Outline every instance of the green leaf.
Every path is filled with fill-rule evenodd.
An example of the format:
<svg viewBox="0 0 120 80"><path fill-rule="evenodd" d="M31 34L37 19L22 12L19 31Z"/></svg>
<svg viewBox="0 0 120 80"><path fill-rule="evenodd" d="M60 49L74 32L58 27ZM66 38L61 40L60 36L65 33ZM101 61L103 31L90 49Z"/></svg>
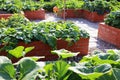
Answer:
<svg viewBox="0 0 120 80"><path fill-rule="evenodd" d="M39 56L41 57L35 56L30 57L32 60L37 61L42 58L46 58L43 56Z"/></svg>
<svg viewBox="0 0 120 80"><path fill-rule="evenodd" d="M20 76L18 80L35 80L36 77L38 73L39 67L35 61L30 58L26 57L28 58L22 58L18 63L20 72Z"/></svg>
<svg viewBox="0 0 120 80"><path fill-rule="evenodd" d="M35 47L28 47L26 48L25 49L25 54L33 50Z"/></svg>
<svg viewBox="0 0 120 80"><path fill-rule="evenodd" d="M15 78L15 72L16 72L14 67L11 62L7 57L1 56L0 57L0 80L14 80Z"/></svg>
<svg viewBox="0 0 120 80"><path fill-rule="evenodd" d="M70 65L64 61L60 60L62 61L57 61L53 66L53 68L57 74L57 80L64 80L64 79L67 75L66 74L68 71L68 67L69 69Z"/></svg>
<svg viewBox="0 0 120 80"><path fill-rule="evenodd" d="M70 52L70 51L63 49L59 49L61 50L54 50L50 52L53 54L57 54L60 58L64 59L65 58L76 56L80 53L79 52L73 53L75 52Z"/></svg>
<svg viewBox="0 0 120 80"><path fill-rule="evenodd" d="M120 74L120 69L116 68L111 69L108 73L107 73L98 78L97 80L120 80L120 76L119 72Z"/></svg>
<svg viewBox="0 0 120 80"><path fill-rule="evenodd" d="M99 73L103 72L103 73L110 70L112 67L110 64L104 64L100 65L95 68L94 67L94 72L101 72Z"/></svg>
<svg viewBox="0 0 120 80"><path fill-rule="evenodd" d="M23 56L23 52L24 48L23 46L19 46L15 48L16 49L10 50L8 52L8 53L17 58L19 58Z"/></svg>
<svg viewBox="0 0 120 80"><path fill-rule="evenodd" d="M78 65L80 66L70 67L69 70L73 71L73 72L78 74L82 79L95 80L101 76L105 73L106 73L112 68L111 65L107 64L102 64L102 65L90 67L85 66L81 65L82 66Z"/></svg>

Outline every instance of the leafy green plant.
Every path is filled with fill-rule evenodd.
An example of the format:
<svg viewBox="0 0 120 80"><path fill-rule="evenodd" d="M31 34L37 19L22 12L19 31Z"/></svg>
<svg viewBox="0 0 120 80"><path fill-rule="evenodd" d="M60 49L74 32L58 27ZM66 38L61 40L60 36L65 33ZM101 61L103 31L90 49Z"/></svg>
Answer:
<svg viewBox="0 0 120 80"><path fill-rule="evenodd" d="M49 12L53 12L53 7L57 5L56 4L55 2L44 2L44 4L43 9L44 9Z"/></svg>
<svg viewBox="0 0 120 80"><path fill-rule="evenodd" d="M12 64L11 59L10 61L7 57L3 56L0 56L0 80L35 80L37 76L39 68L38 64L33 60L32 59L27 57L28 58L23 58L15 64Z"/></svg>
<svg viewBox="0 0 120 80"><path fill-rule="evenodd" d="M26 25L27 25L27 23L31 22L21 14L16 14L12 15L9 19L2 19L0 20L1 24L0 22L0 27L8 27L12 28L17 27L22 27Z"/></svg>
<svg viewBox="0 0 120 80"><path fill-rule="evenodd" d="M110 0L110 4L111 8L112 11L116 11L120 9L120 2L116 0Z"/></svg>
<svg viewBox="0 0 120 80"><path fill-rule="evenodd" d="M20 13L22 9L22 2L19 0L1 0L0 3L1 3L0 8L1 11L5 11L9 13Z"/></svg>
<svg viewBox="0 0 120 80"><path fill-rule="evenodd" d="M30 0L31 1L25 1L23 2L23 6L22 10L24 11L28 11L26 10L31 11L40 10L38 9L42 8L42 6L43 6L41 2L38 2Z"/></svg>
<svg viewBox="0 0 120 80"><path fill-rule="evenodd" d="M84 5L83 6L82 5L83 9L88 10L92 12L97 12L98 14L102 14L110 12L111 8L110 7L110 3L106 1L102 0L95 0L93 1L85 1Z"/></svg>
<svg viewBox="0 0 120 80"><path fill-rule="evenodd" d="M112 12L106 16L105 21L104 19L105 24L109 25L116 28L120 28L120 11L114 11L116 12Z"/></svg>
<svg viewBox="0 0 120 80"><path fill-rule="evenodd" d="M119 68L120 62L119 63L120 55L120 51L116 50L108 50L107 53L99 53L91 55L90 55L83 57L83 59L75 66L69 67L70 71L74 72L70 75L76 74L79 75L82 79L80 80L85 80L83 79L88 80L115 80L119 79L119 75L116 74L120 71L119 70L120 66ZM115 71L118 70L118 72Z"/></svg>
<svg viewBox="0 0 120 80"><path fill-rule="evenodd" d="M70 57L76 56L80 53L78 52L79 53L74 53L64 49L59 49L61 50L55 50L50 52L53 54L57 54L59 57L59 59L64 59Z"/></svg>
<svg viewBox="0 0 120 80"><path fill-rule="evenodd" d="M84 1L80 0L81 1L77 0L66 0L65 8L68 9L80 9L84 3ZM62 3L58 1L57 2L57 6L59 9L63 9L64 7L64 1L62 1Z"/></svg>
<svg viewBox="0 0 120 80"><path fill-rule="evenodd" d="M24 48L23 46L19 46L15 48L16 49L10 50L8 52L8 53L17 58L23 57L29 52L34 49L34 47L30 47Z"/></svg>
<svg viewBox="0 0 120 80"><path fill-rule="evenodd" d="M19 80L37 80L35 79L44 80L119 80L120 72L120 50L108 50L106 53L94 51L96 52L91 54L93 55L88 55L83 57L80 61L79 63L66 61L60 59L57 61L51 62L47 62L43 67L39 67L41 66L39 63L39 66L37 62L29 57L23 58L19 61L17 63L13 64L11 62L8 58L4 56L0 56L0 79L3 80L8 80L6 79L12 80L10 79ZM69 51L63 50L63 49L61 50L57 50L51 51L54 53L58 55L61 55L63 59L71 56L71 57L75 55L71 55L72 54L75 54L71 52L70 53L70 56L63 55L64 54L69 54ZM19 52L22 52L15 49L13 49ZM29 51L28 49L27 51ZM78 54L77 52L76 54ZM27 66L28 65L30 66Z"/></svg>

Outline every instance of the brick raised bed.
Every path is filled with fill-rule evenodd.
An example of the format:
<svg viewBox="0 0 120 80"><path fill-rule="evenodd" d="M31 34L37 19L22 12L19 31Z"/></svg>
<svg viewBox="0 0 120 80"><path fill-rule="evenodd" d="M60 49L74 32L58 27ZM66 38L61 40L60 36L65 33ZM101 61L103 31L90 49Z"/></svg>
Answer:
<svg viewBox="0 0 120 80"><path fill-rule="evenodd" d="M20 45L23 46L27 47L34 46L35 48L35 49L28 53L26 56L45 56L45 58L44 59L40 59L44 61L51 60L55 60L59 57L56 55L54 55L50 53L51 49L51 47L46 44L42 43L44 42L39 41L35 41L33 42L32 42L28 44L26 44L22 42L19 43L19 47ZM62 48L75 52L79 52L81 53L77 56L83 56L88 54L89 39L90 38L81 38L81 39L71 46L68 46L68 42L67 42L63 40L58 40L57 43L57 48L60 49L64 49ZM7 53L3 52L0 52L0 55L4 55Z"/></svg>
<svg viewBox="0 0 120 80"><path fill-rule="evenodd" d="M90 21L95 22L103 22L104 21L104 17L105 17L107 13L102 14L104 15L97 14L97 12L91 12L87 10L83 10L82 16L83 14L82 18L84 18Z"/></svg>
<svg viewBox="0 0 120 80"><path fill-rule="evenodd" d="M0 19L4 18L5 19L9 18L9 17L13 15L11 14L0 14Z"/></svg>
<svg viewBox="0 0 120 80"><path fill-rule="evenodd" d="M120 48L120 29L115 28L111 26L105 24L105 23L101 23L99 24L98 33L98 38L100 38L100 39L110 43Z"/></svg>
<svg viewBox="0 0 120 80"><path fill-rule="evenodd" d="M45 19L45 10L43 9L38 9L40 10L32 11L24 11L25 16L29 19L31 20L44 19Z"/></svg>
<svg viewBox="0 0 120 80"><path fill-rule="evenodd" d="M104 21L104 18L107 13L105 13L102 15L97 14L97 12L91 12L87 10L82 10L78 9L80 10L68 9L66 10L65 11L65 17L68 18L83 18L93 22L100 22ZM62 17L63 19L64 15L64 10L62 10L58 12L58 16Z"/></svg>
<svg viewBox="0 0 120 80"><path fill-rule="evenodd" d="M104 15L97 14L97 12L91 12L89 16L90 16L90 19L89 20L93 22L103 22L104 21L104 17L105 17L107 13L102 14Z"/></svg>
<svg viewBox="0 0 120 80"><path fill-rule="evenodd" d="M70 9L66 9L65 12L65 17L68 18L78 18L82 17L82 12L83 10L78 9L80 10ZM58 16L62 17L63 19L64 15L64 10L62 10L58 12Z"/></svg>

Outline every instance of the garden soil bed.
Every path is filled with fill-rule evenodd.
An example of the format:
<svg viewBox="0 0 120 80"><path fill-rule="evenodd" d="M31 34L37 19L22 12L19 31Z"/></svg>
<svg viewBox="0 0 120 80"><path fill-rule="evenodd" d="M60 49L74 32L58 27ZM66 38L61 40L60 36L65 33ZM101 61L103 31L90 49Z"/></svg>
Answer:
<svg viewBox="0 0 120 80"><path fill-rule="evenodd" d="M119 49L120 47L120 29L115 28L111 26L105 24L105 23L101 23L99 24L98 33L98 38L100 38L100 39L110 43L118 47Z"/></svg>
<svg viewBox="0 0 120 80"><path fill-rule="evenodd" d="M56 55L54 55L49 52L52 50L50 46L46 44L42 43L44 42L39 41L35 41L28 44L23 43L25 42L21 42L17 45L22 46L29 47L33 46L36 48L32 50L32 51L25 55L28 56L45 56L45 58L39 60L44 61L48 61L55 60L59 57ZM83 56L88 54L89 39L90 38L82 38L79 40L71 46L68 46L68 42L67 42L63 40L58 40L57 43L57 49L63 49L63 48L73 52L79 52L81 53L77 56ZM6 52L0 52L0 55L6 55Z"/></svg>
<svg viewBox="0 0 120 80"><path fill-rule="evenodd" d="M43 9L39 9L41 10L31 11L24 11L24 13L26 17L27 18L31 20L35 20L40 19L42 20L45 19L45 10Z"/></svg>

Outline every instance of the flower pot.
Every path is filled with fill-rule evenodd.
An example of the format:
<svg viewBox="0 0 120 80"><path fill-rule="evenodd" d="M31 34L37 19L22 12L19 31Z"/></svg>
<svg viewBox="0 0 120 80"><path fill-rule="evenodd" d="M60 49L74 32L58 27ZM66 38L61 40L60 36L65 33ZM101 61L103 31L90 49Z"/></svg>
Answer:
<svg viewBox="0 0 120 80"><path fill-rule="evenodd" d="M98 33L98 38L100 38L100 39L110 43L120 48L120 36L119 38L120 34L120 29L112 27L113 26L106 25L105 23L101 23L99 24Z"/></svg>
<svg viewBox="0 0 120 80"><path fill-rule="evenodd" d="M11 14L0 14L0 19L3 19L1 18L7 19L11 16L13 15Z"/></svg>
<svg viewBox="0 0 120 80"><path fill-rule="evenodd" d="M27 54L25 55L28 56L45 56L45 58L39 60L43 61L54 60L55 60L59 57L56 55L51 54L51 50L52 50L50 46L40 41L34 41L28 44L23 43L25 42L19 42L18 46L30 47L33 46L36 48L34 49L30 52ZM68 46L68 42L67 42L63 40L57 40L57 49L63 49L63 48L73 52L79 52L81 53L77 56L83 56L88 54L89 39L90 38L82 38L79 40L71 46ZM0 54L2 54L1 51ZM8 53L3 53L6 54Z"/></svg>
<svg viewBox="0 0 120 80"><path fill-rule="evenodd" d="M45 10L43 9L38 9L40 10L32 11L24 11L24 13L26 17L27 18L31 20L44 19L45 19Z"/></svg>

